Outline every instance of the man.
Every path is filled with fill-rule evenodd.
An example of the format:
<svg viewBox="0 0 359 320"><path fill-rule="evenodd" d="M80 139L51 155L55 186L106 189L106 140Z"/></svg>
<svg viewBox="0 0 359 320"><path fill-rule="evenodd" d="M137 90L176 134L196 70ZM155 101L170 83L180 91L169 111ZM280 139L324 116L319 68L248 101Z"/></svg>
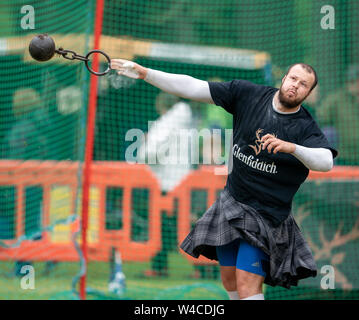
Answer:
<svg viewBox="0 0 359 320"><path fill-rule="evenodd" d="M31 88L18 88L13 95L13 102L12 109L15 121L13 125L4 138L2 149L4 158L13 159L22 159L26 160L33 159L46 159L49 147L47 138L41 129L39 113L42 111L40 94L35 89Z"/></svg>
<svg viewBox="0 0 359 320"><path fill-rule="evenodd" d="M156 99L156 110L160 116L150 127L145 140L138 151L138 156L141 162L145 163L149 163L148 159L156 159L156 163L151 163L151 169L160 182L162 193L165 194L172 189L191 171L190 160L183 164L176 163L179 156L179 145L181 130L188 130L192 128L192 113L190 105L182 101L176 96L164 92L160 92ZM168 276L168 256L169 252L174 246L176 233L175 224L176 217L169 213L161 212L162 219L161 230L162 248L151 261L151 270L145 270L145 276L160 276L164 277ZM177 146L174 152L169 152L169 148L172 144ZM168 145L168 149L163 147ZM157 151L162 149L162 153Z"/></svg>
<svg viewBox="0 0 359 320"><path fill-rule="evenodd" d="M44 160L48 157L49 151L49 146L48 139L44 132L47 117L43 115L47 113L42 106L42 101L38 92L34 88L20 87L14 92L12 102L12 109L15 121L5 137L2 146L2 157L6 159L37 160ZM43 214L36 204L41 202L42 196L42 190L33 186L27 188L27 196L32 205L26 211L25 235L39 232L42 227L41 219ZM29 265L33 262L20 260L15 263L14 275L21 277L22 275L21 270L23 266ZM45 268L45 273L48 273L56 264L52 261L47 261ZM7 228L9 231L12 227L7 223ZM41 238L39 235L32 240L37 240Z"/></svg>
<svg viewBox="0 0 359 320"><path fill-rule="evenodd" d="M268 86L260 86L244 80L234 80L230 82L207 82L184 75L171 74L146 68L133 62L115 58L111 64L112 69L117 69L119 74L141 79L167 92L189 99L219 105L233 115L233 167L228 177L226 186L216 201L197 222L194 228L181 244L183 250L194 257L203 255L210 259L219 260L222 282L231 299L263 300L262 283L287 287L298 284L298 280L311 276L316 276L316 265L310 250L291 214L291 203L296 192L308 175L309 170L328 171L332 168L337 151L329 147L327 140L307 110L300 105L317 84L317 75L312 67L303 63L292 65L284 76L279 90Z"/></svg>
<svg viewBox="0 0 359 320"><path fill-rule="evenodd" d="M155 158L155 163L151 163L151 169L160 182L162 191L167 192L174 188L186 174L190 173L191 167L189 162L182 164L177 163L180 150L180 140L181 130L188 130L192 128L192 113L190 105L182 101L177 97L164 92L160 92L156 99L156 109L160 117L151 124L145 140L138 151L138 156L141 162L148 163ZM176 145L175 152L169 151L172 145Z"/></svg>
<svg viewBox="0 0 359 320"><path fill-rule="evenodd" d="M337 164L342 165L359 165L359 153L358 149L359 141L359 128L358 124L359 120L359 64L349 65L346 77L346 82L344 86L335 92L328 95L318 109L317 114L319 124L324 128L332 128L331 132L335 131L338 136L338 148L340 155ZM327 134L327 138L330 138L329 134Z"/></svg>

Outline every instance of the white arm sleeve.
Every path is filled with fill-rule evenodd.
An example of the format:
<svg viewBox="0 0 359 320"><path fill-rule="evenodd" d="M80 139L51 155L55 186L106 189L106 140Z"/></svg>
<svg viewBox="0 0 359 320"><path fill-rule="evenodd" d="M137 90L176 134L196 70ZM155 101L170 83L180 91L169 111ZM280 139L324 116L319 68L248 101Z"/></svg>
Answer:
<svg viewBox="0 0 359 320"><path fill-rule="evenodd" d="M333 166L333 158L332 153L329 149L323 148L310 148L294 144L296 148L292 155L294 156L299 160L309 169L315 171L320 171L325 172L331 170Z"/></svg>
<svg viewBox="0 0 359 320"><path fill-rule="evenodd" d="M214 104L210 92L208 82L194 78L190 76L178 74L167 73L157 70L149 69L146 77L144 80L154 86L166 92L186 99L207 103Z"/></svg>

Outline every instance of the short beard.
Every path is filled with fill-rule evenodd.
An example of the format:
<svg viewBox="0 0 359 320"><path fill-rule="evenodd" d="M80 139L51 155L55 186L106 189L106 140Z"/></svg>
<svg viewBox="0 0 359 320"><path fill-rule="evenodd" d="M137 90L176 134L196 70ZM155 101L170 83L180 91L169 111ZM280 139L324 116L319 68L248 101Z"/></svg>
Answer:
<svg viewBox="0 0 359 320"><path fill-rule="evenodd" d="M279 101L283 107L284 107L288 109L293 109L300 105L307 97L309 94L302 99L288 100L285 96L282 91L282 86L279 90L279 94L278 97Z"/></svg>

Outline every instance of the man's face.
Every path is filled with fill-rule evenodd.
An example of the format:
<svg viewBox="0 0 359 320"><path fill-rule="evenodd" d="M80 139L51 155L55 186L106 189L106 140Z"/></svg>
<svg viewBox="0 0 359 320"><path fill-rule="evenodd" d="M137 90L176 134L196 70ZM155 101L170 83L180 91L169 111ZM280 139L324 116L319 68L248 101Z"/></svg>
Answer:
<svg viewBox="0 0 359 320"><path fill-rule="evenodd" d="M310 92L315 79L314 73L310 73L306 70L300 65L294 65L290 70L287 75L283 77L281 86L279 90L279 100L282 105L288 109L292 109L300 105L306 98Z"/></svg>

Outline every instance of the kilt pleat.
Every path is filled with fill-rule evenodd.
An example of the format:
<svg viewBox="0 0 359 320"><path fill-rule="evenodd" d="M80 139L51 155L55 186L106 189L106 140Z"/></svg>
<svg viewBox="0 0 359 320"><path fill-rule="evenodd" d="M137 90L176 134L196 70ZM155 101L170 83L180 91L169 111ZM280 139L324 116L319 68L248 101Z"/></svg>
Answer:
<svg viewBox="0 0 359 320"><path fill-rule="evenodd" d="M310 249L291 213L279 226L274 226L254 209L249 206L236 201L230 194L228 190L224 189L216 201L204 214L196 223L194 227L181 244L180 248L188 254L196 258L201 255L213 260L218 260L215 247L227 244L239 238L244 240L254 246L259 248L269 256L269 262L263 261L266 277L264 283L273 286L281 286L289 289L292 286L297 286L299 280L309 277L315 277L317 274L317 267Z"/></svg>

